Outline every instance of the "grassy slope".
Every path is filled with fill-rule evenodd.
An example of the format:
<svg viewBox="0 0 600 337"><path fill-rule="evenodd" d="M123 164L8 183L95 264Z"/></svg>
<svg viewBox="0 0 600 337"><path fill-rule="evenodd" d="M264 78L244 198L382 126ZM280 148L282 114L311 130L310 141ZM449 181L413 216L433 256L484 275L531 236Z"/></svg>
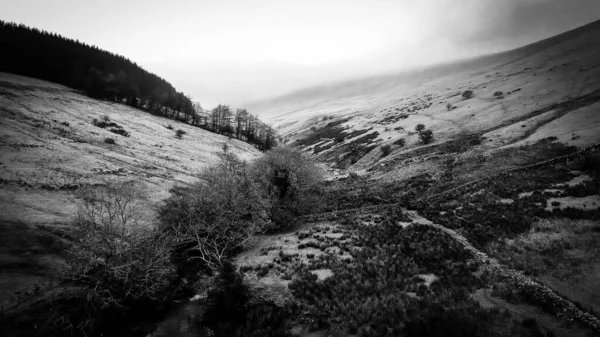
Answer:
<svg viewBox="0 0 600 337"><path fill-rule="evenodd" d="M558 102L572 101L576 98L596 92L595 96L585 104L592 105L597 99L597 92L600 88L600 68L597 61L600 56L600 21L552 38L512 51L424 71L339 84L306 90L255 105L252 109L272 121L282 134L292 142L308 135L310 126L328 124L331 120L321 121L322 116L354 116L351 120L341 125L353 130L372 129L380 134L371 144L390 144L399 138L405 138L408 145L402 148L394 146L390 159L420 147L418 135L412 132L417 124L422 123L433 130L435 137L434 145L453 139L460 133L489 132L484 149L492 149L523 140L530 136L535 140L554 135L564 142L576 141L574 145L581 146L600 141L600 119L597 104L585 111L558 112L547 108ZM355 169L369 167L379 160L380 151L374 151L356 164ZM350 141L346 140L319 154L319 158L331 160L340 153L335 151ZM409 114L408 118L383 125L379 123L387 117L394 118L401 110ZM474 91L474 98L464 101L458 93L468 89ZM496 99L493 95L497 91L505 92L504 99ZM449 102L457 108L449 111L445 108ZM405 130L393 130L399 126ZM415 105L418 109L410 112Z"/></svg>
<svg viewBox="0 0 600 337"><path fill-rule="evenodd" d="M314 88L258 104L252 109L271 118L282 134L292 142L299 138L310 144L304 148L312 153L315 147L332 144L332 140L312 142L310 127L323 128L320 132L335 138L339 133L331 128L324 128L329 123L352 116L351 120L341 125L353 130L372 129L380 134L373 144L388 144L401 137L408 141L405 148L394 146L390 156L381 159L379 150L372 151L350 169L377 168L368 177L402 182L407 178L429 172L436 186L442 184L441 175L450 170L453 184L463 183L507 169L546 159L555 155L548 142L538 142L548 137L556 137L555 142L582 147L600 142L600 117L599 111L600 69L597 61L600 56L600 21L581 28L520 49L461 64L454 71L441 67L417 76L403 75ZM548 267L541 263L541 247L547 245L547 238L532 230L521 234L503 248L510 257L541 269L536 278L567 298L580 304L584 310L598 312L598 291L597 254L587 251L597 237L581 230L588 228L582 224L597 225L597 221L557 217L551 221L557 233L573 247L561 252L567 257ZM472 296L483 305L508 309L517 319L536 318L541 325L561 336L586 335L576 327L567 327L554 317L534 305L510 303L479 290ZM279 242L272 242L277 237L268 238L239 260L240 264L264 263L261 248L286 246L285 240L295 243L294 238L278 235ZM461 133L475 133L486 138L481 143L460 154L444 150L445 143L457 139ZM417 123L423 123L432 128L436 136L434 143L426 147L418 144L417 134L409 134ZM334 160L349 140L345 140L318 154L319 159ZM378 124L386 117L392 117L414 106L423 107L390 124ZM475 98L463 101L457 93L469 89L474 90ZM571 264L574 260L589 261L580 265L582 270L574 273ZM275 283L270 273L257 281L270 285ZM494 91L503 91L504 99L493 98ZM456 105L456 109L447 112L446 103ZM563 271L562 275L554 275L557 270ZM370 185L379 186L372 179ZM393 129L402 126L405 131Z"/></svg>
<svg viewBox="0 0 600 337"><path fill-rule="evenodd" d="M250 145L177 122L155 116L123 105L90 99L71 89L52 83L0 72L0 231L6 240L0 250L0 303L6 308L18 301L15 291L29 288L45 279L45 271L58 261L46 232L35 229L35 225L61 226L73 220L76 215L77 200L75 194L78 188L111 180L135 182L135 186L148 197L147 222L153 220L153 205L168 196L168 191L172 186L196 181L196 173L208 164L214 162L223 142L227 142L234 153L247 160L257 157L260 152ZM131 136L124 137L92 125L93 118L100 119L105 115L124 128ZM178 128L187 132L182 139L176 139L175 132ZM113 138L117 144L111 145L104 142L105 138ZM170 123L175 130L165 128Z"/></svg>

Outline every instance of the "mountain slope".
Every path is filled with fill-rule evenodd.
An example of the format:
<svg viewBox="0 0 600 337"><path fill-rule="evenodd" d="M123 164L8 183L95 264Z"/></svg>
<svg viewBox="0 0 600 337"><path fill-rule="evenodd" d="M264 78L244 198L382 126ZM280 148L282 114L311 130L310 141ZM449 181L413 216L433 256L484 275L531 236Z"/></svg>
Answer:
<svg viewBox="0 0 600 337"><path fill-rule="evenodd" d="M600 141L600 122L597 103L600 86L600 20L551 38L515 50L471 60L398 75L354 81L309 89L257 104L249 108L271 121L285 139L292 144L301 144L304 149L317 155L321 159L341 164L356 147L357 134L371 137L359 146L363 153L383 144L393 145L390 159L422 147L414 129L417 124L424 124L435 133L433 145L451 141L459 135L470 134L487 135L482 149L497 148L521 141L537 132L535 139L551 136L559 137L561 141L580 146L588 145ZM372 151L354 167L363 168L378 162L381 151ZM475 97L464 100L460 94L471 89ZM405 148L392 144L400 138L406 139ZM590 111L581 113L573 108L590 106ZM565 117L544 129L545 124ZM332 122L337 125L338 131L331 131Z"/></svg>
<svg viewBox="0 0 600 337"><path fill-rule="evenodd" d="M149 114L125 105L95 100L62 85L0 72L0 233L3 242L0 251L0 303L6 309L20 302L18 293L47 281L47 273L60 264L62 259L55 255L54 240L47 232L38 229L36 225L53 228L68 224L77 218L77 191L86 186L104 184L109 181L132 182L135 189L146 197L145 223L153 222L154 216L154 205L169 195L168 190L175 185L197 181L197 173L205 166L215 161L223 143L227 143L232 151L248 161L261 153L252 145L185 124ZM93 125L94 118L101 121L104 116L120 127L101 128ZM127 131L128 137L110 132L110 128ZM174 136L178 128L187 132L180 140ZM115 140L115 144L105 143L108 138Z"/></svg>
<svg viewBox="0 0 600 337"><path fill-rule="evenodd" d="M91 99L63 86L10 74L0 74L0 122L2 150L1 154L3 191L2 213L6 219L36 222L41 219L64 220L64 216L73 215L70 208L74 201L70 192L62 190L98 183L105 179L134 180L148 192L150 198L155 201L167 196L167 189L176 183L186 183L196 180L195 174L203 167L213 162L223 143L228 143L234 152L246 160L258 156L259 152L251 145L181 123L148 114L124 105ZM92 124L94 119L101 120L103 115L107 117L131 135L127 137L109 132L109 128L96 127ZM174 136L177 129L185 130L186 134L180 140ZM106 137L114 139L115 145L105 143ZM30 202L32 198L37 200L34 205ZM165 127L172 124L172 130ZM47 203L43 199L52 201Z"/></svg>

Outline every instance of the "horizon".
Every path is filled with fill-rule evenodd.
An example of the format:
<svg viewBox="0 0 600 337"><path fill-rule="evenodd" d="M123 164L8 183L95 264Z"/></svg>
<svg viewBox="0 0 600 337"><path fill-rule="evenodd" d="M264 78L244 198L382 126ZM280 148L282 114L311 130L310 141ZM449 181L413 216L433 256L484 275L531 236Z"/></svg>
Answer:
<svg viewBox="0 0 600 337"><path fill-rule="evenodd" d="M48 31L123 56L171 83L179 91L183 91L207 109L222 103L236 106L279 97L313 87L385 75L507 51L559 34L597 20L600 15L600 2L593 0L576 0L568 4L560 0L512 0L501 2L468 0L458 4L448 0L434 0L415 4L407 1L338 1L290 3L284 4L268 0L255 1L199 2L188 1L169 6L155 2L128 1L124 4L110 0L102 4L81 4L73 0L58 1L42 13L36 14L29 9L44 5L40 0L31 0L9 4L0 19Z"/></svg>

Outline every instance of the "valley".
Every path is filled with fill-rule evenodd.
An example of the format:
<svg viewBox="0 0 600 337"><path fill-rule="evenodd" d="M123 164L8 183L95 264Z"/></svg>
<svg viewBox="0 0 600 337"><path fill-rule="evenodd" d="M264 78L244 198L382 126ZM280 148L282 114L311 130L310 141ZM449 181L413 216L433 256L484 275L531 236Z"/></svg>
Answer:
<svg viewBox="0 0 600 337"><path fill-rule="evenodd" d="M29 77L0 72L0 253L0 315L8 336L114 335L125 336L595 336L600 334L600 51L599 21L515 50L415 71L311 88L248 106L278 132L279 146L265 151L234 138L234 127L213 132L121 103L87 97L83 91ZM128 205L136 206L134 222L127 217ZM238 123L237 136L249 130Z"/></svg>

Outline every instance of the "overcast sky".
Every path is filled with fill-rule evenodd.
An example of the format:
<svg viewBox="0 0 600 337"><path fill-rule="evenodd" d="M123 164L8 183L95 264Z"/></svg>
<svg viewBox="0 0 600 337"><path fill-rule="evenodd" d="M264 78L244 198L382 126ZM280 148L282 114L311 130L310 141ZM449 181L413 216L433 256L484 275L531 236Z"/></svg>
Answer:
<svg viewBox="0 0 600 337"><path fill-rule="evenodd" d="M111 0L95 1L73 0L0 0L0 19L22 23L73 38L125 56L172 83L177 89L190 95L207 109L221 103L238 105L242 102L269 98L312 85L406 69L412 67L514 48L579 26L600 19L600 0L316 0L201 0Z"/></svg>

